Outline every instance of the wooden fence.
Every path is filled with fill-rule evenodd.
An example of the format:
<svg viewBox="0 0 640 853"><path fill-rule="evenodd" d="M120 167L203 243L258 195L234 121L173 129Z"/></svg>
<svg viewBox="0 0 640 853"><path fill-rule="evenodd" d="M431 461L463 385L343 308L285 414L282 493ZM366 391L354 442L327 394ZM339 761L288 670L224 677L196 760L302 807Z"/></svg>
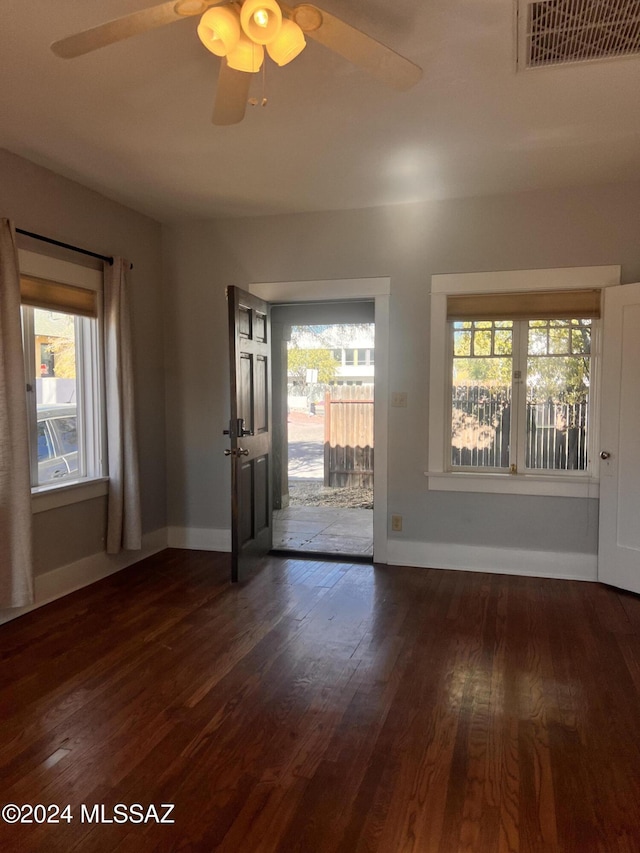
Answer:
<svg viewBox="0 0 640 853"><path fill-rule="evenodd" d="M325 395L324 485L336 487L368 488L373 486L374 463L374 405L372 384L359 386L334 386Z"/></svg>
<svg viewBox="0 0 640 853"><path fill-rule="evenodd" d="M509 466L509 445L511 421L511 388L486 383L482 385L456 385L453 390L452 413L452 467L462 466L504 468ZM525 466L529 469L585 470L588 463L588 403L584 400L576 403L549 400L541 402L526 401L526 429Z"/></svg>

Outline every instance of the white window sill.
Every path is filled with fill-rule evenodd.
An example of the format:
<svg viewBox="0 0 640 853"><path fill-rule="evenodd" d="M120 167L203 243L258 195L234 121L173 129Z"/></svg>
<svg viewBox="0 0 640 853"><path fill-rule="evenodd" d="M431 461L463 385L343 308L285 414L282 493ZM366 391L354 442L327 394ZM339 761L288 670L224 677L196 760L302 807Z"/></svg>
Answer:
<svg viewBox="0 0 640 853"><path fill-rule="evenodd" d="M35 487L31 489L32 499L32 513L38 513L107 495L109 481L107 477L102 477L89 480L85 479L66 482L59 484Z"/></svg>
<svg viewBox="0 0 640 853"><path fill-rule="evenodd" d="M525 474L490 474L470 472L425 472L429 490L532 495L589 498L599 498L599 480L585 475L564 476Z"/></svg>

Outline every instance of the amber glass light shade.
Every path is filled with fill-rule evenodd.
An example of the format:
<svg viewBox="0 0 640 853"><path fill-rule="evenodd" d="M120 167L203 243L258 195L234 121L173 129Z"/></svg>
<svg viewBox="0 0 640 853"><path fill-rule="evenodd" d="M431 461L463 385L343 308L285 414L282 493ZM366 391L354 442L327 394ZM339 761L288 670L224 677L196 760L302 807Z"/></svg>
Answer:
<svg viewBox="0 0 640 853"><path fill-rule="evenodd" d="M261 44L257 44L252 41L245 35L241 34L235 49L227 55L227 63L230 68L240 71L253 73L258 71L261 67L264 59L264 49Z"/></svg>
<svg viewBox="0 0 640 853"><path fill-rule="evenodd" d="M280 66L284 66L290 62L302 52L306 45L306 41L303 33L301 29L297 24L290 20L284 19L279 33L277 37L274 41L267 45L267 51L271 59Z"/></svg>
<svg viewBox="0 0 640 853"><path fill-rule="evenodd" d="M278 36L282 23L282 12L276 0L245 0L241 8L240 15L241 26L246 35L257 44L265 45L270 43Z"/></svg>
<svg viewBox="0 0 640 853"><path fill-rule="evenodd" d="M241 34L240 21L237 12L227 5L208 9L201 18L197 28L198 35L204 46L217 56L226 56L236 48Z"/></svg>

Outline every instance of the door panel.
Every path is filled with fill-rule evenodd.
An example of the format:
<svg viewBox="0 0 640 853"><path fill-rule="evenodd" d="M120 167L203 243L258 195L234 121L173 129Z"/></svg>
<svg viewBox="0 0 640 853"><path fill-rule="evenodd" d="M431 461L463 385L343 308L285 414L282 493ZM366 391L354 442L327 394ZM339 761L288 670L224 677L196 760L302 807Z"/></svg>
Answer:
<svg viewBox="0 0 640 853"><path fill-rule="evenodd" d="M600 581L640 593L640 430L640 395L638 391L638 365L640 361L640 283L605 289L601 422L600 504L598 575Z"/></svg>
<svg viewBox="0 0 640 853"><path fill-rule="evenodd" d="M253 354L240 351L240 372L238 390L237 411L238 417L244 421L244 428L250 432L253 432ZM241 344L247 339L241 338Z"/></svg>
<svg viewBox="0 0 640 853"><path fill-rule="evenodd" d="M254 521L256 534L259 534L269 526L269 481L268 458L264 456L256 459L253 464L254 464L253 482L255 494L254 509Z"/></svg>
<svg viewBox="0 0 640 853"><path fill-rule="evenodd" d="M256 340L265 343L267 342L267 326L268 318L266 314L258 311L254 312L254 328L255 326L254 336Z"/></svg>
<svg viewBox="0 0 640 853"><path fill-rule="evenodd" d="M232 468L232 581L246 580L272 547L272 510L270 490L271 445L270 398L271 391L269 305L263 301L235 287L229 287L227 291L229 312L230 384L231 418L228 432L231 444L229 452Z"/></svg>
<svg viewBox="0 0 640 853"><path fill-rule="evenodd" d="M268 380L269 374L269 361L265 356L257 355L254 367L255 374L253 383L254 393L253 428L256 434L262 434L268 431L268 424L269 402L268 398L269 384Z"/></svg>
<svg viewBox="0 0 640 853"><path fill-rule="evenodd" d="M243 546L254 538L253 510L251 500L245 499L253 494L253 461L250 462L241 462L239 476L240 483L239 522L240 527L239 536L239 546Z"/></svg>
<svg viewBox="0 0 640 853"><path fill-rule="evenodd" d="M251 312L248 307L241 305L238 308L237 320L238 328L238 333L241 338L251 339Z"/></svg>

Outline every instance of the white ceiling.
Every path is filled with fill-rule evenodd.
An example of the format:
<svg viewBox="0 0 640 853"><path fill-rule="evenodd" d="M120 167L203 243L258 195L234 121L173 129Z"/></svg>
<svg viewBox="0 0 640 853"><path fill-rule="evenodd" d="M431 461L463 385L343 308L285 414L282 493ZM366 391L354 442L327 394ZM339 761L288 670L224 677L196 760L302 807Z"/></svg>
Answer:
<svg viewBox="0 0 640 853"><path fill-rule="evenodd" d="M0 145L165 222L183 218L360 208L384 204L640 178L640 59L635 58L515 73L515 15L512 0L326 0L320 5L418 63L425 71L420 84L405 93L391 91L310 39L304 53L284 69L268 63L266 78L267 107L248 107L244 123L216 128L210 121L219 60L204 50L195 33L197 18L190 18L73 60L58 60L48 49L53 40L153 4L148 0L58 0L46 3L3 0L0 36ZM261 95L261 75L256 75L254 94Z"/></svg>

